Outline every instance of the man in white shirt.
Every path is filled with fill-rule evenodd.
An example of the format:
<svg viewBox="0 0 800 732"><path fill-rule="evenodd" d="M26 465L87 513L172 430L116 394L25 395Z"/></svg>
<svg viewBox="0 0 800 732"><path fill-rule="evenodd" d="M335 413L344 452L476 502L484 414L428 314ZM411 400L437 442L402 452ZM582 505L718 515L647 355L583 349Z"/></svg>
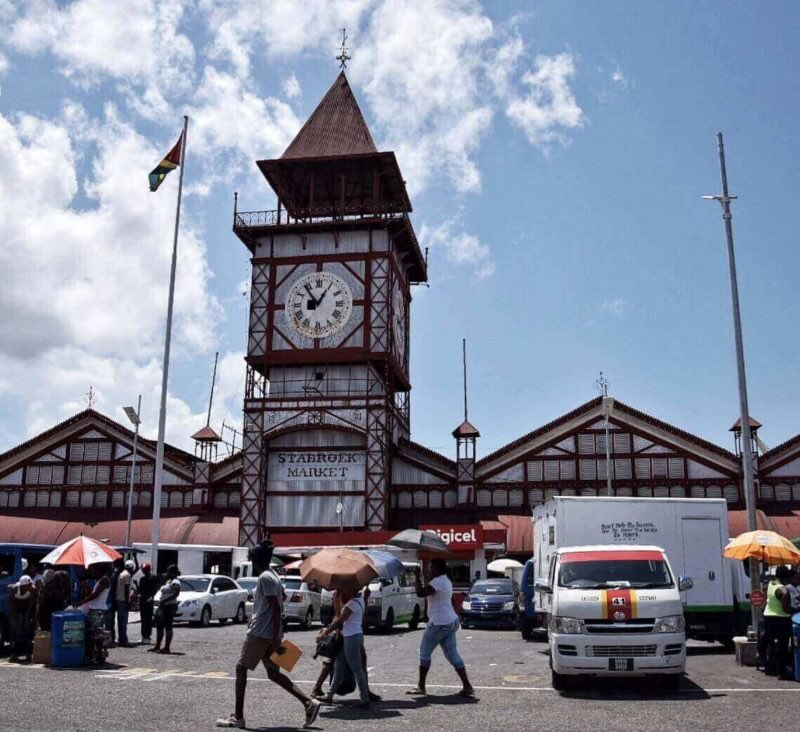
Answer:
<svg viewBox="0 0 800 732"><path fill-rule="evenodd" d="M255 670L259 663L263 663L270 681L280 686L304 704L305 710L304 728L310 727L316 719L319 712L320 702L305 695L280 669L271 659L272 654L282 655L282 612L283 590L279 577L270 567L274 546L271 541L266 540L250 549L249 556L258 579L255 592L254 609L236 668L235 713L226 719L218 719L216 723L218 727L245 729L244 704L248 670Z"/></svg>

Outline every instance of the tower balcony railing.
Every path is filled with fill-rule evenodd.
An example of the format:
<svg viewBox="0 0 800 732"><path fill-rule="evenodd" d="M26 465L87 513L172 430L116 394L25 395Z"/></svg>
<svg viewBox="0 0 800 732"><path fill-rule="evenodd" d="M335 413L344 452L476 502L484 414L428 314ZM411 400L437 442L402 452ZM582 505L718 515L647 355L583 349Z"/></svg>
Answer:
<svg viewBox="0 0 800 732"><path fill-rule="evenodd" d="M234 218L233 225L234 231L245 231L249 229L269 227L301 226L316 223L321 223L351 221L355 222L370 219L400 219L407 218L408 213L405 209L386 207L376 211L373 205L353 204L352 205L323 207L319 206L300 212L295 216L290 215L285 209L280 209L256 211L242 211L234 210Z"/></svg>

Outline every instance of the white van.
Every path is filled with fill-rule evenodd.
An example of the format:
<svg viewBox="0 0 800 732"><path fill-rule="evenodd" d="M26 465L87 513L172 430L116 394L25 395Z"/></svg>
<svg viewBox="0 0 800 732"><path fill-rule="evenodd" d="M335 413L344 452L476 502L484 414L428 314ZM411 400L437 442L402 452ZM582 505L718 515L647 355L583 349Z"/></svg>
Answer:
<svg viewBox="0 0 800 732"><path fill-rule="evenodd" d="M416 629L424 613L424 598L417 597L415 588L414 567L419 565L412 563L403 563L407 570L398 576L391 579L376 580L369 584L370 595L367 602L365 617L365 627L377 627L386 631L399 624L408 623L410 629Z"/></svg>
<svg viewBox="0 0 800 732"><path fill-rule="evenodd" d="M692 580L686 577L675 578L665 551L658 546L618 545L561 547L552 555L547 578L536 579L535 588L550 597L549 635L550 661L553 687L558 690L565 688L569 678L580 675L615 676L658 675L666 687L677 689L685 669L686 655L685 623L680 592L691 588Z"/></svg>

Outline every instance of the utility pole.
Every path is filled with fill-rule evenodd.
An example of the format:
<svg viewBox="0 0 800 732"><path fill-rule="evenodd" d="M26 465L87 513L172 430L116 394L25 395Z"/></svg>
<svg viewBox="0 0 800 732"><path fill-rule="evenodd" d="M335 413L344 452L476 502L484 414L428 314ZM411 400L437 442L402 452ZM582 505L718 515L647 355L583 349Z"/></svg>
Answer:
<svg viewBox="0 0 800 732"><path fill-rule="evenodd" d="M730 206L730 202L738 198L729 194L723 138L722 132L717 134L722 189L722 195L702 196L707 200L717 200L721 205L727 243L727 247L733 316L742 438L743 474L744 493L749 531L757 531L756 500L754 482L751 431L746 382L746 377L739 297ZM758 560L752 557L749 561L751 591L760 590L760 573ZM751 605L751 614L752 630L757 631L761 613Z"/></svg>
<svg viewBox="0 0 800 732"><path fill-rule="evenodd" d="M609 383L601 371L598 379L595 383L595 387L601 395L602 399L602 411L604 418L605 440L606 471L607 496L613 497L612 478L611 447L610 442L610 418L613 410L614 398L608 396L608 389Z"/></svg>

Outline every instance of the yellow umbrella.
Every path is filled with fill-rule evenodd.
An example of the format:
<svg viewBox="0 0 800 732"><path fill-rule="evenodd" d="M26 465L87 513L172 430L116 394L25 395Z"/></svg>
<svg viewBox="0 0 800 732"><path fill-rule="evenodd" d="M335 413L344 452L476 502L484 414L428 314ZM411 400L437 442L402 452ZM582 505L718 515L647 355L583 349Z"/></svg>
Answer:
<svg viewBox="0 0 800 732"><path fill-rule="evenodd" d="M723 557L743 560L753 557L769 565L788 564L795 564L800 563L800 551L787 539L775 532L766 530L756 530L758 531L745 532L729 542L724 549Z"/></svg>

